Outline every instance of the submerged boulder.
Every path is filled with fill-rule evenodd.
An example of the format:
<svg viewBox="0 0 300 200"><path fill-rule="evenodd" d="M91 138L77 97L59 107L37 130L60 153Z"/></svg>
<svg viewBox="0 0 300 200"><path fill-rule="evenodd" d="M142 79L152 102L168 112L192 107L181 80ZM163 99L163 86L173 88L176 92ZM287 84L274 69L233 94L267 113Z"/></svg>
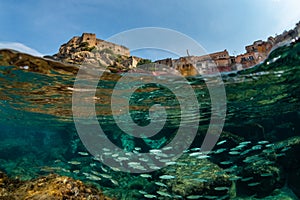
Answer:
<svg viewBox="0 0 300 200"><path fill-rule="evenodd" d="M190 155L183 156L176 162L177 164L166 167L161 171L165 174L159 177L170 177L170 179L164 181L172 193L182 196L185 199L229 199L235 196L235 187L234 182L230 181L230 176L223 170L215 164L206 159L203 159L204 156L195 157Z"/></svg>
<svg viewBox="0 0 300 200"><path fill-rule="evenodd" d="M287 181L288 185L296 195L300 198L300 189L299 185L300 181L300 162L299 158L300 150L300 137L298 136L296 137L292 137L286 140L276 143L275 146L277 153L277 155L279 155L277 159L278 164L281 165L287 174Z"/></svg>
<svg viewBox="0 0 300 200"><path fill-rule="evenodd" d="M61 176L53 174L28 181L23 181L16 179L11 179L2 172L0 172L0 199L5 199L16 200L20 199L43 200L51 200L64 199L81 200L85 199L96 200L110 200L110 198L104 196L102 192L95 188L91 186L84 185L81 181L70 178L65 176Z"/></svg>

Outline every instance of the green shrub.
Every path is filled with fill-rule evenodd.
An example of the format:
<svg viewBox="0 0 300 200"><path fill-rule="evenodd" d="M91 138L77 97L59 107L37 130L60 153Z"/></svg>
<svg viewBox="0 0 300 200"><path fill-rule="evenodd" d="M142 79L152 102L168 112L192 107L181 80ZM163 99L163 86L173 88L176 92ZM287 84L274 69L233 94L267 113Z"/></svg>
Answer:
<svg viewBox="0 0 300 200"><path fill-rule="evenodd" d="M83 42L81 43L80 43L79 47L88 47L89 45L89 43L87 42Z"/></svg>
<svg viewBox="0 0 300 200"><path fill-rule="evenodd" d="M81 49L84 51L90 51L90 52L94 50L96 47L94 46L92 47L85 47Z"/></svg>
<svg viewBox="0 0 300 200"><path fill-rule="evenodd" d="M153 63L152 62L150 59L143 59L141 60L137 63L137 66L141 65Z"/></svg>
<svg viewBox="0 0 300 200"><path fill-rule="evenodd" d="M115 53L110 49L106 48L102 50L101 49L100 53L113 54Z"/></svg>

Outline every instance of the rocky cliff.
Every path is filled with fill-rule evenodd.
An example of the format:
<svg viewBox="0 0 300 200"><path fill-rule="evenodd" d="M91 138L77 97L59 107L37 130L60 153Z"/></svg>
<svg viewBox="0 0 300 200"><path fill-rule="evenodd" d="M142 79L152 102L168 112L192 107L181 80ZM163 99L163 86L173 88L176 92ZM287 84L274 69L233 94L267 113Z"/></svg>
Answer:
<svg viewBox="0 0 300 200"><path fill-rule="evenodd" d="M138 65L139 61L143 61L144 59L136 57L130 55L129 49L123 46L108 42L103 40L97 39L95 34L87 33L83 33L82 36L76 36L71 39L60 47L58 52L52 56L44 56L44 58L33 56L10 49L4 49L0 50L0 66L14 66L28 69L26 70L48 74L51 70L58 71L62 73L71 73L76 74L80 65L86 64L101 68L114 73L126 71L134 68Z"/></svg>
<svg viewBox="0 0 300 200"><path fill-rule="evenodd" d="M96 38L96 35L91 33L83 33L80 37L76 36L71 39L66 43L59 48L59 52L51 57L52 59L60 61L65 63L78 65L87 64L104 68L108 66L112 66L118 68L126 69L127 68L131 68L135 67L131 57L130 58L130 53L129 49L123 46L102 40Z"/></svg>

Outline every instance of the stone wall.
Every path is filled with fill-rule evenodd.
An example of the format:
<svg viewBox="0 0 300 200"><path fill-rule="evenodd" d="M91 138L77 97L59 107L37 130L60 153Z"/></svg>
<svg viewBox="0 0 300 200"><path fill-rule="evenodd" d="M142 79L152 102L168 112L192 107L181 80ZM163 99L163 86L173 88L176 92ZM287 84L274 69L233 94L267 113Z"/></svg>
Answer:
<svg viewBox="0 0 300 200"><path fill-rule="evenodd" d="M81 37L80 38L80 43L84 43L84 42L88 43L88 45L92 47L92 46L96 46L97 44L96 34L90 33L83 33Z"/></svg>
<svg viewBox="0 0 300 200"><path fill-rule="evenodd" d="M111 50L114 54L124 55L126 56L130 56L130 52L129 49L123 46L119 45L109 42L99 39L97 39L97 45L96 45L100 51L103 50L107 49Z"/></svg>

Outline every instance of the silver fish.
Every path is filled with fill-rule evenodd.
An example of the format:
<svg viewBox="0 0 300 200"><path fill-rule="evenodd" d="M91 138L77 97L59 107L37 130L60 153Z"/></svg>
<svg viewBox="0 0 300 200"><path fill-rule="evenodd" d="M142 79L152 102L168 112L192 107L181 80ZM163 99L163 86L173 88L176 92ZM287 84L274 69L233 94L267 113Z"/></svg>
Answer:
<svg viewBox="0 0 300 200"><path fill-rule="evenodd" d="M174 179L175 177L176 176L168 175L163 175L158 177L161 179L165 179L166 180L170 179Z"/></svg>

